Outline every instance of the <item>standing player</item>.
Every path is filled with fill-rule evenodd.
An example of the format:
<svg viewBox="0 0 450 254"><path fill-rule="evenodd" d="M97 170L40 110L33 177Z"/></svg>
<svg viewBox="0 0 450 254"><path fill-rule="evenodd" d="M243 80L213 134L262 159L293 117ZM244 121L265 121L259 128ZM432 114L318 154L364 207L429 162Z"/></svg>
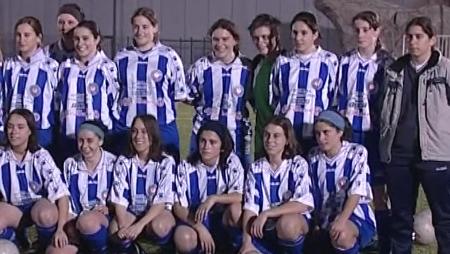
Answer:
<svg viewBox="0 0 450 254"><path fill-rule="evenodd" d="M71 58L75 56L75 51L72 37L73 33L72 29L78 25L78 23L84 20L84 14L81 9L77 4L73 3L69 3L61 6L58 11L57 20L57 27L60 34L60 39L49 45L45 47L44 52L45 50L46 55L56 60L57 62L62 63L67 59Z"/></svg>
<svg viewBox="0 0 450 254"><path fill-rule="evenodd" d="M450 60L434 49L436 41L435 31L430 18L426 17L416 17L408 22L405 32L407 45L409 53L401 57L388 67L386 72L384 100L382 105L380 127L380 157L383 162L388 163L386 167L386 178L392 213L391 232L393 253L411 253L412 247L413 216L415 212L419 182L422 186L432 213L432 220L438 245L438 254L450 253L450 187L450 133L448 123L450 119Z"/></svg>
<svg viewBox="0 0 450 254"><path fill-rule="evenodd" d="M174 213L181 222L175 232L174 240L177 250L182 253L190 253L201 250L205 253L215 253L216 245L226 236L226 232L230 233L231 242L235 247L240 244L238 239L240 234L239 226L244 180L244 170L238 157L232 152L234 147L232 139L227 128L217 121L209 121L204 123L197 133L198 150L191 154L188 159L179 165L176 178L177 194Z"/></svg>
<svg viewBox="0 0 450 254"><path fill-rule="evenodd" d="M317 43L320 37L318 24L314 15L308 12L299 12L293 19L290 26L291 30L291 37L294 45L293 50L289 53L279 56L274 66L272 76L272 103L275 108L275 115L282 115L288 118L292 123L294 127L297 140L301 143L305 155L314 144L313 133L313 126L315 118L320 112L329 108L332 104L335 94L336 77L338 65L337 57L334 54L322 49Z"/></svg>
<svg viewBox="0 0 450 254"><path fill-rule="evenodd" d="M381 28L379 18L377 14L371 11L364 11L357 14L353 19L353 25L357 42L357 48L345 54L341 60L339 74L338 105L338 110L349 119L352 126L353 132L352 138L353 142L364 145L368 151L368 161L372 178L371 183L373 190L374 198L375 214L377 221L377 225L380 253L389 253L390 249L389 235L389 223L390 213L387 207L387 197L385 188L384 167L380 160L379 153L379 114L381 106L385 68L393 62L393 59L388 52L382 49L379 38Z"/></svg>
<svg viewBox="0 0 450 254"><path fill-rule="evenodd" d="M336 253L349 254L356 254L371 241L376 232L374 215L370 205L372 194L369 182L370 173L367 161L367 150L361 145L345 141L351 133L351 128L344 117L336 112L327 110L319 113L314 129L318 147L313 148L310 153L311 176L313 180L313 191L315 203L314 218L318 227L328 232L333 247Z"/></svg>
<svg viewBox="0 0 450 254"><path fill-rule="evenodd" d="M116 65L100 51L100 44L101 36L95 22L86 20L79 23L74 31L74 41L76 54L74 58L68 59L60 65L58 92L59 90L61 101L60 113L61 125L61 131L60 148L64 148L60 157L64 159L76 153L75 136L81 124L87 120L99 120L107 127L108 131L112 131L114 121L118 118L117 109L117 104L119 89Z"/></svg>
<svg viewBox="0 0 450 254"><path fill-rule="evenodd" d="M18 52L18 55L5 61L3 68L3 82L2 84L4 96L3 106L6 113L17 108L24 108L33 112L36 123L38 142L43 147L47 148L53 143L53 136L52 127L55 123L54 94L57 84L57 77L58 63L54 60L46 56L41 48L42 38L42 28L38 19L29 16L19 19L15 26L16 47Z"/></svg>
<svg viewBox="0 0 450 254"><path fill-rule="evenodd" d="M311 182L306 161L298 154L299 148L291 122L287 118L276 116L267 123L264 132L264 157L254 162L247 174L243 222L244 235L241 253L251 253L256 250L263 253L302 253L304 238L309 229L310 213L315 205L311 191Z"/></svg>
<svg viewBox="0 0 450 254"><path fill-rule="evenodd" d="M263 145L263 135L264 127L273 115L273 109L270 103L269 97L270 93L269 89L270 85L270 75L273 64L280 53L280 30L281 22L276 18L268 14L261 14L255 17L248 28L254 44L258 51L258 55L254 58L252 63L253 71L253 80L250 92L250 101L253 106L256 113L255 138L255 159L258 159L264 156Z"/></svg>
<svg viewBox="0 0 450 254"><path fill-rule="evenodd" d="M115 216L111 224L110 230L113 235L119 253L129 253L133 248L132 244L141 233L148 235L160 245L168 243L171 239L173 229L175 225L175 220L171 212L174 199L173 194L174 173L176 165L173 158L163 153L160 134L157 120L151 115L135 116L131 126L131 132L129 145L130 153L126 156L119 157L114 168L113 183L111 194L111 201L114 205L114 212Z"/></svg>
<svg viewBox="0 0 450 254"><path fill-rule="evenodd" d="M121 85L121 90L119 102L120 109L119 134L127 133L135 116L149 114L154 115L158 121L165 150L175 157L178 162L179 156L179 137L176 122L176 108L175 101L185 100L187 95L183 65L179 56L173 49L167 46L163 45L159 42L159 23L153 10L147 7L143 7L136 10L131 19L134 36L133 45L125 49L118 53L115 59L119 70L119 77ZM124 145L118 144L119 148Z"/></svg>
<svg viewBox="0 0 450 254"><path fill-rule="evenodd" d="M107 200L112 184L113 168L116 158L116 156L102 149L105 136L106 128L100 121L86 121L81 125L77 134L77 141L78 149L80 153L67 159L64 163L64 180L70 192L70 209L67 215L68 221L65 226L67 234L70 238L70 244L60 248L52 246L47 250L47 254L54 253L77 253L78 249L86 251L89 253L109 253L107 248L109 217L109 211L107 205Z"/></svg>
<svg viewBox="0 0 450 254"><path fill-rule="evenodd" d="M50 243L53 236L55 246L62 247L68 243L68 238L62 229L67 219L65 215L68 210L69 204L68 200L69 192L62 179L60 171L55 165L52 158L48 152L37 144L36 127L33 113L25 109L14 109L8 116L6 123L6 146L0 150L0 192L2 199L0 207L0 238L14 240L16 231L35 223L38 236L40 250L44 251Z"/></svg>
<svg viewBox="0 0 450 254"><path fill-rule="evenodd" d="M225 19L219 19L210 28L208 33L212 40L212 54L201 58L195 62L190 69L189 78L189 97L195 107L196 112L193 120L193 132L191 138L191 151L195 151L197 146L196 141L196 135L203 122L209 120L217 120L227 127L233 139L235 146L234 150L239 157L244 167L247 168L250 162L250 153L251 129L248 110L246 106L246 98L251 77L250 65L248 59L240 55L239 50L239 42L240 38L234 23Z"/></svg>

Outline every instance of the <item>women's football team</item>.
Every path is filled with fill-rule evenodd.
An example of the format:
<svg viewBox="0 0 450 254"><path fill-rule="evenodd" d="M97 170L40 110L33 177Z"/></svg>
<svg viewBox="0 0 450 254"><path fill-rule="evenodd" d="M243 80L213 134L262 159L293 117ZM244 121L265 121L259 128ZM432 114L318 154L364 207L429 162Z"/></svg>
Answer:
<svg viewBox="0 0 450 254"><path fill-rule="evenodd" d="M328 247L328 253L356 253L373 242L377 234L379 253L389 253L391 245L384 169L379 156L380 118L386 70L394 60L382 46L379 38L381 27L378 15L371 11L360 12L352 20L355 36L355 49L339 57L321 47L319 26L314 15L308 12L297 13L290 23L292 49L284 49L280 43L280 21L271 15L262 14L255 17L247 28L259 54L251 61L239 51L240 36L234 22L220 18L208 30L212 51L195 62L186 72L180 57L174 49L161 43L159 22L153 10L145 7L136 10L130 19L134 41L111 61L102 50L100 30L94 21L86 20L80 6L66 3L59 10L56 23L61 35L59 40L46 47L42 46L43 30L39 20L30 16L19 19L15 26L16 55L3 61L0 72L3 146L0 151L0 237L25 247L27 228L35 224L38 236L37 253L140 253L141 249L135 240L144 238L162 246L172 245L178 253L213 253L217 251L246 253L302 253L305 246L312 253ZM179 135L176 120L176 106L179 101L195 107L188 159L180 159ZM407 39L413 41L416 33L433 38L426 23L412 20L406 29ZM253 139L247 101L256 113L255 135ZM327 240L317 245L306 244L314 237ZM255 140L255 161L251 162L250 145ZM423 50L433 50L433 44L426 44Z"/></svg>

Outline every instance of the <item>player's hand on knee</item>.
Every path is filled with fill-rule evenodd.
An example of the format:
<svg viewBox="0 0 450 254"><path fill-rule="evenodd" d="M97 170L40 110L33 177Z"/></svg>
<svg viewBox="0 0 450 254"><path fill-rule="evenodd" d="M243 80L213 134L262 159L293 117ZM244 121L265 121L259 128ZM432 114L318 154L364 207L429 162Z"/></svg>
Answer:
<svg viewBox="0 0 450 254"><path fill-rule="evenodd" d="M203 226L197 228L197 232L199 237L201 248L204 252L208 254L211 253L211 254L215 253L215 245L214 240L212 236L208 230Z"/></svg>
<svg viewBox="0 0 450 254"><path fill-rule="evenodd" d="M342 216L337 216L331 225L330 232L331 239L336 242L339 238L340 234L346 230L346 227L347 219L340 217Z"/></svg>
<svg viewBox="0 0 450 254"><path fill-rule="evenodd" d="M264 226L267 220L267 218L266 213L263 212L259 214L254 221L251 226L250 232L252 236L259 238L263 238L264 232Z"/></svg>
<svg viewBox="0 0 450 254"><path fill-rule="evenodd" d="M61 229L56 231L54 237L54 246L58 248L62 248L68 244L68 238L65 232Z"/></svg>

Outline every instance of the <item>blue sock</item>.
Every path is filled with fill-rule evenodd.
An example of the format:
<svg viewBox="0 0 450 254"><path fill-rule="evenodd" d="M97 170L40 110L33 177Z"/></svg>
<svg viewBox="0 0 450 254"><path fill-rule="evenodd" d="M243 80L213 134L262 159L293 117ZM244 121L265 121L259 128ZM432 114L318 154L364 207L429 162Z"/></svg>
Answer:
<svg viewBox="0 0 450 254"><path fill-rule="evenodd" d="M382 254L386 254L390 253L391 249L390 232L389 228L391 221L391 217L390 210L377 210L375 211L375 215L377 226L378 241L379 249L379 253Z"/></svg>
<svg viewBox="0 0 450 254"><path fill-rule="evenodd" d="M36 229L38 234L38 239L39 243L42 248L46 248L51 242L51 240L53 236L56 231L56 225L49 227L44 227L36 225Z"/></svg>
<svg viewBox="0 0 450 254"><path fill-rule="evenodd" d="M284 253L295 254L301 254L303 251L304 240L304 236L302 235L300 235L296 240L292 241L290 240L286 240L278 239L278 244L282 246L284 250Z"/></svg>
<svg viewBox="0 0 450 254"><path fill-rule="evenodd" d="M14 241L16 240L16 232L14 228L12 227L5 227L0 233L0 239L4 239L15 242Z"/></svg>
<svg viewBox="0 0 450 254"><path fill-rule="evenodd" d="M100 229L96 232L92 234L82 234L82 238L85 243L86 243L87 247L90 252L99 254L100 253L106 253L107 246L108 234L106 227L103 225L101 225Z"/></svg>
<svg viewBox="0 0 450 254"><path fill-rule="evenodd" d="M358 242L354 242L356 243L351 248L343 250L341 249L335 248L335 253L338 254L358 254L359 252L359 247L360 247Z"/></svg>
<svg viewBox="0 0 450 254"><path fill-rule="evenodd" d="M119 240L119 242L115 243L115 248L117 248L117 252L120 253L131 253L133 249L133 241L129 240Z"/></svg>

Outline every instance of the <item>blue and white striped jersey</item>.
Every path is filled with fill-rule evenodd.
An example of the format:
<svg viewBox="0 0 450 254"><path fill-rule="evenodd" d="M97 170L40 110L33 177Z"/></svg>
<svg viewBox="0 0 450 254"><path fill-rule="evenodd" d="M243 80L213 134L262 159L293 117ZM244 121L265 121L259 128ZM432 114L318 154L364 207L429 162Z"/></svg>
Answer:
<svg viewBox="0 0 450 254"><path fill-rule="evenodd" d="M164 204L168 207L173 205L174 197L173 185L174 181L174 173L176 169L175 159L165 154L161 162L156 162L151 160L146 164L142 166L137 156L130 158L122 156L119 157L115 165L113 175L113 184L110 196L111 202L125 207L135 215L142 215L148 210L151 205L156 204Z"/></svg>
<svg viewBox="0 0 450 254"><path fill-rule="evenodd" d="M275 109L274 115L282 115L290 119L295 129L300 132L301 137L313 137L313 126L315 118L321 111L328 109L332 105L336 90L336 78L338 67L338 60L336 55L319 47L315 52L307 56L303 56L292 52L279 56L274 64L271 76L271 103Z"/></svg>
<svg viewBox="0 0 450 254"><path fill-rule="evenodd" d="M254 162L247 173L247 177L245 185L244 208L258 215L262 212L281 205L286 202L294 201L299 202L311 208L311 210L304 213L307 217L310 217L310 213L314 207L314 202L311 190L311 180L308 172L309 168L307 162L299 154L291 159L285 159L277 170L272 169L267 159L264 157Z"/></svg>
<svg viewBox="0 0 450 254"><path fill-rule="evenodd" d="M53 202L64 196L69 196L69 192L64 182L60 171L57 167L48 151L42 148L33 153L28 151L23 160L18 162L11 150L3 147L0 151L0 167L1 171L0 178L0 190L2 201L17 206L29 205L41 198L45 197Z"/></svg>
<svg viewBox="0 0 450 254"><path fill-rule="evenodd" d="M73 137L77 132L79 127L84 121L97 119L101 120L109 130L113 130L113 125L118 116L118 104L119 86L116 65L101 52L97 52L93 59L88 63L86 67L81 67L82 65L77 59L73 58L67 60L61 64L59 71L59 82L58 89L60 94L61 104L60 110L61 122L61 130L62 134L69 137Z"/></svg>
<svg viewBox="0 0 450 254"><path fill-rule="evenodd" d="M227 159L227 167L223 169L217 169L218 165L211 167L207 166L201 162L195 165L191 164L184 160L178 167L176 178L176 193L175 202L179 202L181 206L195 209L211 195L220 194L243 193L244 183L244 170L239 159L236 154L231 153Z"/></svg>
<svg viewBox="0 0 450 254"><path fill-rule="evenodd" d="M57 85L58 63L45 55L42 49L38 49L29 59L24 59L19 56L7 59L4 64L3 73L4 102L3 101L6 112L9 112L16 108L24 108L34 113L37 129L47 129L55 124L55 107L54 96Z"/></svg>
<svg viewBox="0 0 450 254"><path fill-rule="evenodd" d="M359 204L355 209L353 213L354 215L375 225L375 220L373 212L369 204L373 198L370 183L369 184L370 172L367 162L367 151L364 146L354 143L350 143L344 140L340 152L332 158L329 158L316 147L311 150L310 155L310 160L311 176L313 183L313 191L316 207L315 213L319 216L322 227L325 228L334 220L333 212L342 208L347 196L352 195L361 195ZM337 199L342 199L338 207L333 207L332 204L336 204Z"/></svg>
<svg viewBox="0 0 450 254"><path fill-rule="evenodd" d="M119 72L119 78L121 85L121 89L119 102L120 112L120 121L123 126L130 127L133 119L137 115L141 115L150 114L156 117L160 125L164 125L173 122L176 118L176 108L175 101L185 100L187 96L186 84L183 65L179 56L173 49L158 42L150 51L142 52L133 47L129 47L118 53L115 59Z"/></svg>
<svg viewBox="0 0 450 254"><path fill-rule="evenodd" d="M70 193L70 213L74 216L80 215L81 212L93 209L97 205L105 205L110 192L113 180L113 172L114 164L116 160L116 156L104 150L102 150L101 160L99 162L95 170L91 174L87 169L81 154L78 154L65 160L64 165L64 179Z"/></svg>
<svg viewBox="0 0 450 254"><path fill-rule="evenodd" d="M381 95L386 64L392 61L392 57L385 50L380 49L369 59L363 58L357 50L352 50L343 56L340 63L339 73L338 106L338 110L344 114L349 120L352 125L354 131L360 132L369 130L373 128L373 121L378 118L373 117L375 104Z"/></svg>
<svg viewBox="0 0 450 254"><path fill-rule="evenodd" d="M208 120L218 120L227 127L235 143L236 151L242 150L243 142L246 139L250 145L251 139L251 130L248 110L246 106L246 99L251 80L251 74L250 61L243 57L237 57L231 64L225 64L211 56L205 56L196 61L189 71L189 80L188 84L189 94L189 98L195 107L196 112L193 121L193 133L196 134L204 122Z"/></svg>

